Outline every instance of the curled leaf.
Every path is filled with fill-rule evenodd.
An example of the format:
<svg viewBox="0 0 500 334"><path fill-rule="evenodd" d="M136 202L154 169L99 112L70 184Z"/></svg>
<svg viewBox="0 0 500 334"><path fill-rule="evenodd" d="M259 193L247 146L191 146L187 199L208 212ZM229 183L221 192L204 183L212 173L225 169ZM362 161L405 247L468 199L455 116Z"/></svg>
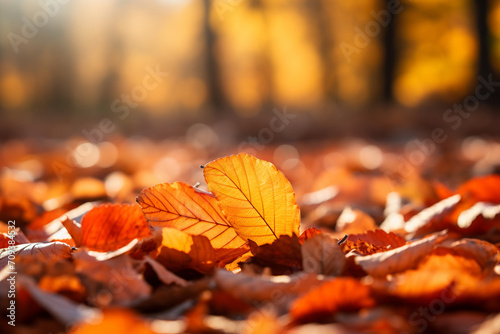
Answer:
<svg viewBox="0 0 500 334"><path fill-rule="evenodd" d="M431 236L405 245L388 251L365 256L357 256L355 259L356 264L360 265L367 273L373 276L383 276L403 271L414 267L418 265L419 261L429 254L430 252L436 245L444 240L444 233L438 233Z"/></svg>
<svg viewBox="0 0 500 334"><path fill-rule="evenodd" d="M70 258L71 248L67 243L58 242L40 243L27 243L0 249L0 269L12 264L11 271L15 271L15 264L13 263L14 259L18 261L25 257L32 257L37 259L37 261L52 261L64 258Z"/></svg>

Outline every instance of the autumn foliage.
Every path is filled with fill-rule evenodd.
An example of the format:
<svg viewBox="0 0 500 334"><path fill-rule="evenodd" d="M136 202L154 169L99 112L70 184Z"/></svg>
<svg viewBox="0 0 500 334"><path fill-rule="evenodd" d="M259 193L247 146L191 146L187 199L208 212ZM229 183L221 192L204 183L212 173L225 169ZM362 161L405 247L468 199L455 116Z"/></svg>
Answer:
<svg viewBox="0 0 500 334"><path fill-rule="evenodd" d="M302 196L315 199L303 202L302 213L291 183L272 163L242 153L217 159L202 166L208 191L180 182L156 184L142 190L133 204L107 203L98 200L69 203L39 214L31 213L26 202L2 198L0 209L25 218L25 224L14 232L3 222L0 238L1 302L6 305L10 269L9 255L15 255L18 323L28 327L32 321L58 320L42 326L74 333L107 333L113 331L137 333L190 332L245 332L250 333L319 330L346 332L421 332L427 328L452 328L447 322L460 311L473 315L464 326L491 328L485 317L500 312L500 260L498 251L500 223L500 177L494 175L470 180L454 191L436 183L423 183L431 195L423 197L416 187L408 184L392 192L384 191L388 201L383 219L345 205L339 210L332 205L333 192L311 192ZM405 193L418 193L415 203L392 205L390 199ZM355 193L369 182L357 179L345 191ZM335 180L339 174L327 172L317 178ZM428 318L418 313L421 308L430 312Z"/></svg>

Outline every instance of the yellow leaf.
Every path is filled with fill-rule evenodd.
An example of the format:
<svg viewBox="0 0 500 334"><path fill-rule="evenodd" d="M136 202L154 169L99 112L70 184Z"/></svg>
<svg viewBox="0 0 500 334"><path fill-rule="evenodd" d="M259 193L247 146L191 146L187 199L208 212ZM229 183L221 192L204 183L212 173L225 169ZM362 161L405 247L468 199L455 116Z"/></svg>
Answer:
<svg viewBox="0 0 500 334"><path fill-rule="evenodd" d="M170 184L166 183L157 185L143 190L137 199L150 226L155 227L166 227L175 228L192 235L201 235L208 238L214 248L238 248L245 244L245 241L238 236L235 231L226 219L218 206L217 200L210 194L199 191L187 184L180 182L176 182Z"/></svg>
<svg viewBox="0 0 500 334"><path fill-rule="evenodd" d="M210 190L219 202L221 208L238 235L245 240L250 239L260 245L273 242L281 235L299 234L300 213L293 190L290 183L282 173L272 164L247 154L240 154L218 159L207 164L204 169L204 176Z"/></svg>

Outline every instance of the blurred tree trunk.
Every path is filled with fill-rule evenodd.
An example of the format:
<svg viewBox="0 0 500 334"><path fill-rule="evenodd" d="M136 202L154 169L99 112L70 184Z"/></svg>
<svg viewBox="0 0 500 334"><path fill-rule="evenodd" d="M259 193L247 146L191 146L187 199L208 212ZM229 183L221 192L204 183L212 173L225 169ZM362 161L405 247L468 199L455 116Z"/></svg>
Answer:
<svg viewBox="0 0 500 334"><path fill-rule="evenodd" d="M214 45L215 47L217 37L212 28L210 22L210 11L212 0L203 0L204 8L204 18L205 46L206 75L207 79L208 103L214 110L218 114L227 112L227 101L225 100L221 82L219 68L216 57L214 53Z"/></svg>
<svg viewBox="0 0 500 334"><path fill-rule="evenodd" d="M478 38L478 47L479 55L478 53L477 75L487 80L490 75L493 75L494 81L499 81L496 74L491 65L490 56L490 45L491 39L488 24L488 12L491 6L491 2L487 0L472 0L475 7L477 32ZM498 92L494 92L490 98L486 102L490 104L496 104L500 102L500 95Z"/></svg>
<svg viewBox="0 0 500 334"><path fill-rule="evenodd" d="M397 59L396 55L395 36L395 26L397 18L397 15L392 15L388 25L385 29L383 40L384 50L383 66L384 68L383 73L384 79L383 92L383 98L385 102L389 103L393 102L393 85L395 73L395 67ZM388 8L387 4L393 0L388 0L383 2L384 8Z"/></svg>

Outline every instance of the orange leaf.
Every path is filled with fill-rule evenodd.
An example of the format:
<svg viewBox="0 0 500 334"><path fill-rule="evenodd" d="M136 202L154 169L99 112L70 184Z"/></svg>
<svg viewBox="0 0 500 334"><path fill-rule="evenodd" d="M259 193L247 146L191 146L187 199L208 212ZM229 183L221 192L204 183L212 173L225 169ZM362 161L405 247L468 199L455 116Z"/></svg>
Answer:
<svg viewBox="0 0 500 334"><path fill-rule="evenodd" d="M159 249L159 254L156 260L165 266L170 270L177 272L186 269L194 269L202 273L209 273L215 265L215 252L208 239L204 236L193 236L173 228L164 227L162 230L162 241Z"/></svg>
<svg viewBox="0 0 500 334"><path fill-rule="evenodd" d="M474 178L466 182L459 187L456 192L466 198L468 197L473 199L478 202L481 201L481 202L500 203L500 176L496 175L489 175L487 176Z"/></svg>
<svg viewBox="0 0 500 334"><path fill-rule="evenodd" d="M375 302L371 296L369 287L360 283L356 279L348 278L339 278L325 283L313 289L306 294L295 301L292 306L290 312L292 316L296 321L303 322L316 321L324 319L334 315L337 311L348 312L357 311L361 309L374 306Z"/></svg>
<svg viewBox="0 0 500 334"><path fill-rule="evenodd" d="M151 326L138 315L130 310L126 309L116 309L105 310L101 316L91 320L93 321L82 322L73 327L70 332L72 334L97 334L120 333L152 334L157 333L150 328Z"/></svg>
<svg viewBox="0 0 500 334"><path fill-rule="evenodd" d="M204 169L204 176L210 190L217 199L228 220L242 239L251 239L259 245L271 243L281 235L299 234L300 212L291 184L281 172L272 164L247 154L240 154L218 159L207 164Z"/></svg>
<svg viewBox="0 0 500 334"><path fill-rule="evenodd" d="M452 254L447 249L441 248L434 251L414 269L395 275L389 281L376 279L374 286L378 292L395 296L406 299L410 299L421 304L426 305L435 298L440 298L449 303L455 300L458 294L466 290L474 289L482 279L482 270L478 263L472 259Z"/></svg>
<svg viewBox="0 0 500 334"><path fill-rule="evenodd" d="M148 222L153 227L169 227L178 229L192 235L202 235L207 237L214 248L239 248L246 242L239 237L234 229L226 219L220 209L218 205L217 201L213 195L199 191L187 184L179 182L170 184L166 183L157 185L150 188L144 189L138 197L137 201L141 207Z"/></svg>
<svg viewBox="0 0 500 334"><path fill-rule="evenodd" d="M145 218L139 206L126 204L117 204L115 205L103 205L92 209L83 217L81 225L81 246L84 246L91 250L101 251L102 252L116 250L126 245L135 238L143 239L151 235Z"/></svg>
<svg viewBox="0 0 500 334"><path fill-rule="evenodd" d="M306 241L317 235L321 235L323 232L320 230L314 227L311 227L307 229L300 235L299 240L299 241L302 245Z"/></svg>

